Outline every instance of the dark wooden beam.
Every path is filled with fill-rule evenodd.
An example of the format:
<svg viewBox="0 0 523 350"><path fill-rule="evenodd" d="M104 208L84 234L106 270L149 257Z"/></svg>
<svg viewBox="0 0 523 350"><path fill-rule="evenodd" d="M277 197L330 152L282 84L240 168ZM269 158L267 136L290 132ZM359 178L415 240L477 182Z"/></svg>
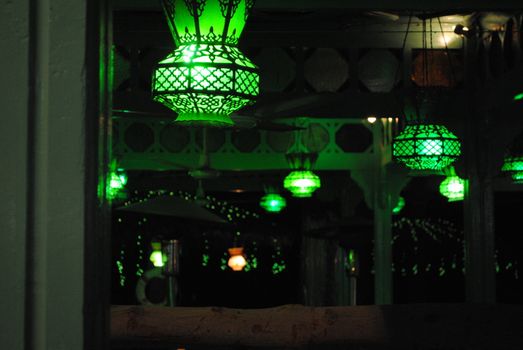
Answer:
<svg viewBox="0 0 523 350"><path fill-rule="evenodd" d="M118 306L112 307L111 337L114 348L152 348L160 346L218 346L279 347L288 348L319 345L363 346L374 349L489 349L520 350L523 346L523 305L421 304L417 305L331 307L308 307L297 305L287 305L275 308L246 310L211 307L200 308L186 307L171 308L167 307Z"/></svg>
<svg viewBox="0 0 523 350"><path fill-rule="evenodd" d="M519 10L523 9L522 4L520 0L481 1L473 0L463 0L459 1L451 0L424 0L426 1L412 0L393 1L387 0L369 0L365 1L355 0L324 0L320 1L314 0L289 0L285 1L277 0L256 0L255 9L268 10L310 10L327 9L338 10L342 9L351 10L415 10L436 11L459 10ZM122 9L127 10L154 10L160 8L160 2L147 0L114 0L114 8L118 10Z"/></svg>

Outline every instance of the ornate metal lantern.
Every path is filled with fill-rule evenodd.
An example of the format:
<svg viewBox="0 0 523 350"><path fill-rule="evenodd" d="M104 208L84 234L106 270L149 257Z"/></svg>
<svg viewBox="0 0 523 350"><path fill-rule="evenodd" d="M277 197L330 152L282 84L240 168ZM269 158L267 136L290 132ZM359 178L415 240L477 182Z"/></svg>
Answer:
<svg viewBox="0 0 523 350"><path fill-rule="evenodd" d="M178 113L177 122L193 125L212 126L220 127L233 125L230 114L252 102L259 92L259 77L257 68L236 46L254 1L242 0L163 0L164 11L177 48L156 66L153 78L153 99L161 103Z"/></svg>
<svg viewBox="0 0 523 350"><path fill-rule="evenodd" d="M523 156L506 156L504 159L504 163L501 170L506 173L510 174L514 182L519 183L523 183Z"/></svg>
<svg viewBox="0 0 523 350"><path fill-rule="evenodd" d="M286 205L286 201L284 197L277 193L268 193L262 197L260 202L260 206L268 212L275 213L277 213L284 209Z"/></svg>
<svg viewBox="0 0 523 350"><path fill-rule="evenodd" d="M461 155L461 145L457 137L443 125L425 124L409 124L395 139L393 143L393 157L399 162L404 164L411 169L424 170L442 170L454 162Z"/></svg>
<svg viewBox="0 0 523 350"><path fill-rule="evenodd" d="M287 175L284 181L284 187L292 193L293 197L303 198L312 196L313 192L321 187L321 181L318 175L317 175L311 170L318 156L316 153L297 152L295 153L290 153L286 154L286 158L289 165L293 171Z"/></svg>

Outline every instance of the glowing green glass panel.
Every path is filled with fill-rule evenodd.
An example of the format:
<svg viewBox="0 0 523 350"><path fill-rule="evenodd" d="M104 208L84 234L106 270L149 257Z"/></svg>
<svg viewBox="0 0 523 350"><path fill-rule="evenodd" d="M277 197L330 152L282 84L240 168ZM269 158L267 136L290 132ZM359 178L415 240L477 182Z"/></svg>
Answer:
<svg viewBox="0 0 523 350"><path fill-rule="evenodd" d="M276 193L269 193L262 197L260 202L260 206L266 210L268 212L276 213L281 211L286 206L286 202L285 198L280 195Z"/></svg>
<svg viewBox="0 0 523 350"><path fill-rule="evenodd" d="M392 213L395 214L399 214L402 210L404 208L405 204L406 203L404 198L400 196L399 198L398 196L398 201L396 205L392 210Z"/></svg>
<svg viewBox="0 0 523 350"><path fill-rule="evenodd" d="M443 142L442 140L434 139L428 139L420 141L416 145L416 150L417 154L426 156L441 155L443 151Z"/></svg>
<svg viewBox="0 0 523 350"><path fill-rule="evenodd" d="M169 27L176 42L181 44L196 43L219 43L223 44L236 45L245 25L248 15L253 4L253 0L163 0L164 9L168 21Z"/></svg>
<svg viewBox="0 0 523 350"><path fill-rule="evenodd" d="M515 100L513 101L516 101L523 100L523 93L518 93L520 94L516 94L513 99Z"/></svg>
<svg viewBox="0 0 523 350"><path fill-rule="evenodd" d="M162 253L161 250L153 250L153 251L150 256L150 260L156 268L157 267L163 267L164 265L164 258Z"/></svg>
<svg viewBox="0 0 523 350"><path fill-rule="evenodd" d="M415 125L407 125L404 131L395 138L393 145L393 155L396 161L404 164L411 169L424 170L440 170L450 165L458 158L461 153L461 145L457 137L448 130L445 126L439 125L430 125L417 124Z"/></svg>
<svg viewBox="0 0 523 350"><path fill-rule="evenodd" d="M321 182L319 177L311 171L300 170L302 171L294 171L289 174L284 180L284 187L291 192L294 197L311 197L313 192L321 187Z"/></svg>
<svg viewBox="0 0 523 350"><path fill-rule="evenodd" d="M449 176L442 181L439 188L440 192L443 196L447 197L449 202L460 201L464 199L465 187L465 181L457 176Z"/></svg>

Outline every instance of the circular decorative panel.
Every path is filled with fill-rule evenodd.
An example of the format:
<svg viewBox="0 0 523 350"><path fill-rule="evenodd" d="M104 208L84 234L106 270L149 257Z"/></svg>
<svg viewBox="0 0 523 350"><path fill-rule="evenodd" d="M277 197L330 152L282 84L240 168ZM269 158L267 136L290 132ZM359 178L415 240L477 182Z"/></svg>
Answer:
<svg viewBox="0 0 523 350"><path fill-rule="evenodd" d="M171 125L167 125L160 133L160 145L170 152L180 152L186 147L190 140L190 134L188 129L182 127Z"/></svg>
<svg viewBox="0 0 523 350"><path fill-rule="evenodd" d="M266 134L266 141L269 146L273 151L283 153L287 151L291 146L294 142L295 138L293 132L282 132L268 131Z"/></svg>
<svg viewBox="0 0 523 350"><path fill-rule="evenodd" d="M349 76L349 70L347 61L340 54L337 50L328 48L319 48L308 59L305 64L305 77L308 83L318 92L337 92L347 80Z"/></svg>
<svg viewBox="0 0 523 350"><path fill-rule="evenodd" d="M132 151L137 152L145 152L154 142L154 133L152 129L148 125L144 123L134 123L125 129L125 143Z"/></svg>
<svg viewBox="0 0 523 350"><path fill-rule="evenodd" d="M231 135L232 142L235 147L241 152L252 152L260 143L260 133L256 130L242 130L237 132L233 132Z"/></svg>
<svg viewBox="0 0 523 350"><path fill-rule="evenodd" d="M354 124L344 124L336 133L336 144L345 152L352 153L363 152L367 150L372 144L372 135L371 131L362 125Z"/></svg>
<svg viewBox="0 0 523 350"><path fill-rule="evenodd" d="M311 123L306 130L302 131L302 141L305 147L311 152L318 153L325 149L328 144L330 139L329 135L328 130L321 125L317 123Z"/></svg>
<svg viewBox="0 0 523 350"><path fill-rule="evenodd" d="M207 148L209 152L216 152L222 147L225 142L225 132L223 129L213 128L207 128ZM195 132L195 138L196 144L201 150L202 146L202 129L198 128Z"/></svg>
<svg viewBox="0 0 523 350"><path fill-rule="evenodd" d="M358 72L359 78L363 85L371 92L390 92L400 79L402 73L398 71L399 63L397 59L389 50L383 49L381 50L375 49L367 52L360 58L358 65Z"/></svg>
<svg viewBox="0 0 523 350"><path fill-rule="evenodd" d="M264 48L258 56L253 61L259 66L260 82L260 91L264 92L279 92L283 91L294 81L296 73L295 70L295 63L283 49L279 48Z"/></svg>

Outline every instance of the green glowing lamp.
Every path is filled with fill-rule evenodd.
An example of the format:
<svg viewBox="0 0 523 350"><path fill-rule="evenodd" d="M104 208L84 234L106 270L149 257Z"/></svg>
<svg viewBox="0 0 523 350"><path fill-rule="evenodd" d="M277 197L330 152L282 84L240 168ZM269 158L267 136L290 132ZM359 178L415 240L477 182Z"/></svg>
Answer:
<svg viewBox="0 0 523 350"><path fill-rule="evenodd" d="M446 177L441 183L439 187L439 191L443 196L447 197L449 202L460 201L464 199L465 189L465 180L455 175L451 175Z"/></svg>
<svg viewBox="0 0 523 350"><path fill-rule="evenodd" d="M247 105L252 103L259 92L259 77L257 68L236 46L253 3L249 0L162 0L169 27L178 48L159 63L153 75L153 98L179 114L175 122L191 125L223 127L234 125L229 115Z"/></svg>
<svg viewBox="0 0 523 350"><path fill-rule="evenodd" d="M162 252L161 242L153 241L151 244L153 250L150 256L150 260L156 268L157 267L163 267L165 262L164 256Z"/></svg>
<svg viewBox="0 0 523 350"><path fill-rule="evenodd" d="M319 177L310 170L296 170L290 173L284 180L284 187L291 192L294 197L302 198L305 197L311 197L313 192L321 187L321 182Z"/></svg>
<svg viewBox="0 0 523 350"><path fill-rule="evenodd" d="M511 176L514 182L519 184L523 183L523 171L516 171L512 173Z"/></svg>
<svg viewBox="0 0 523 350"><path fill-rule="evenodd" d="M392 210L392 213L395 214L395 215L400 213L404 207L406 203L404 198L400 196L398 197L398 201L396 205Z"/></svg>
<svg viewBox="0 0 523 350"><path fill-rule="evenodd" d="M112 169L108 175L107 196L108 199L123 198L126 196L124 189L128 179L127 175L123 169Z"/></svg>
<svg viewBox="0 0 523 350"><path fill-rule="evenodd" d="M396 137L393 144L393 157L399 162L405 164L409 169L424 170L441 170L445 168L455 161L461 155L461 145L457 137L444 126L431 124L412 124L406 126L405 130Z"/></svg>
<svg viewBox="0 0 523 350"><path fill-rule="evenodd" d="M523 100L523 92L521 93L519 93L514 96L513 100L516 101Z"/></svg>
<svg viewBox="0 0 523 350"><path fill-rule="evenodd" d="M510 174L514 182L519 183L523 183L523 156L506 156L501 170L506 173Z"/></svg>
<svg viewBox="0 0 523 350"><path fill-rule="evenodd" d="M284 197L283 197L277 193L268 193L262 197L260 202L260 206L268 212L275 213L277 213L284 209L286 205L286 201Z"/></svg>

